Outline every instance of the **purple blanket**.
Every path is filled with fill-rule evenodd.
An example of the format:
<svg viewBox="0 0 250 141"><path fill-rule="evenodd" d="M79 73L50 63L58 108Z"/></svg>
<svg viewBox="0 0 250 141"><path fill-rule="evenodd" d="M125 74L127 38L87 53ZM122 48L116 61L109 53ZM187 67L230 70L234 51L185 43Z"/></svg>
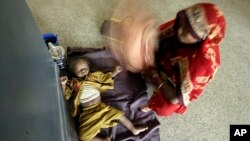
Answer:
<svg viewBox="0 0 250 141"><path fill-rule="evenodd" d="M143 132L136 136L133 135L127 128L120 124L114 127L101 130L100 136L107 136L111 137L111 140L116 141L160 141L159 127L160 125L158 121L154 112L149 112L145 113L140 111L140 107L147 103L148 99L148 96L146 91L146 87L145 83L139 74L134 74L124 70L115 77L115 89L105 92L102 96L102 101L107 104L119 109L124 112L126 117L132 121L135 126L145 125L149 127L148 131ZM104 71L108 71L112 70L115 66L116 62L108 52L104 49L77 48L68 48L67 52L68 56L83 55L89 58L91 62L91 69L94 71L99 70Z"/></svg>

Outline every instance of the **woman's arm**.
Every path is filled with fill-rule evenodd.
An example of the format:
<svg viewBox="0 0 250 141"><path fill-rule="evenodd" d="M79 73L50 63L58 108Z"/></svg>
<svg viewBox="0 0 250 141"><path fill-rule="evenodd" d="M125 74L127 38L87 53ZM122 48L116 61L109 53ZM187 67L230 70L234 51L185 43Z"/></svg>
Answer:
<svg viewBox="0 0 250 141"><path fill-rule="evenodd" d="M151 81L153 84L155 86L160 90L167 100L169 100L172 104L176 104L178 102L177 100L176 93L176 89L173 87L169 85L164 81L163 80L158 73L156 69L152 68L154 69L150 69L148 72L151 79Z"/></svg>

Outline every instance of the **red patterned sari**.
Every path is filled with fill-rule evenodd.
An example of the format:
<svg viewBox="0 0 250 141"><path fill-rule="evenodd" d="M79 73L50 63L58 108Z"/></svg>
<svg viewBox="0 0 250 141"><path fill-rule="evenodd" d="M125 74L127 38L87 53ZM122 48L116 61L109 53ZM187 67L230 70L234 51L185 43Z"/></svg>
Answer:
<svg viewBox="0 0 250 141"><path fill-rule="evenodd" d="M179 12L178 13L176 19L164 24L159 27L161 34L160 44L156 56L157 67L159 68L162 79L167 81L170 80L176 91L178 102L177 104L171 104L158 89L157 89L149 102L148 107L155 111L159 116L167 116L176 113L184 113L188 104L193 100L199 97L205 87L213 78L220 64L220 59L219 44L223 39L225 31L225 20L223 15L217 6L209 3L200 3L192 6ZM198 41L198 43L192 44L185 44L180 42L178 38L177 32L179 21L184 21L185 27Z"/></svg>

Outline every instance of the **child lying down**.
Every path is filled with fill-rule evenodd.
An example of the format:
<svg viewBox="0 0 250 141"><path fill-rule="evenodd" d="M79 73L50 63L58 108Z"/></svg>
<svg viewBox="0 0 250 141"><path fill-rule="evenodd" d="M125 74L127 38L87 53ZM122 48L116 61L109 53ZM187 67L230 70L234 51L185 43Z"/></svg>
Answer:
<svg viewBox="0 0 250 141"><path fill-rule="evenodd" d="M70 81L67 76L63 76L60 78L62 87L66 100L72 99L73 101L72 117L76 117L80 107L82 108L82 112L80 113L79 120L79 132L80 140L84 141L99 140L110 140L110 137L102 138L98 137L97 135L100 131L101 128L107 128L112 127L120 123L130 130L135 136L142 132L148 129L148 126L136 127L132 124L130 120L125 117L123 112L119 110L105 104L101 102L101 98L100 94L106 91L114 88L114 82L113 78L123 70L120 66L117 66L113 72L104 73L99 71L94 72L90 72L89 63L87 59L82 57L73 57L67 59L68 67L69 71L74 75Z"/></svg>

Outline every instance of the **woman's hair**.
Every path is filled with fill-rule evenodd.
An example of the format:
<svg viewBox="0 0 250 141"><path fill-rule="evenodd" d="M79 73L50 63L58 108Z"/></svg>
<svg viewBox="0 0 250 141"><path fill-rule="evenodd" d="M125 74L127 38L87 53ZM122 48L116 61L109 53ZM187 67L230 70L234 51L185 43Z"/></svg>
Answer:
<svg viewBox="0 0 250 141"><path fill-rule="evenodd" d="M199 37L195 32L192 27L189 21L189 19L186 13L185 14L185 10L181 10L183 11L178 12L175 20L174 26L173 28L176 33L180 27L181 26L183 26L186 31L188 31L188 33L190 33L193 37L199 41L200 41L204 38Z"/></svg>

